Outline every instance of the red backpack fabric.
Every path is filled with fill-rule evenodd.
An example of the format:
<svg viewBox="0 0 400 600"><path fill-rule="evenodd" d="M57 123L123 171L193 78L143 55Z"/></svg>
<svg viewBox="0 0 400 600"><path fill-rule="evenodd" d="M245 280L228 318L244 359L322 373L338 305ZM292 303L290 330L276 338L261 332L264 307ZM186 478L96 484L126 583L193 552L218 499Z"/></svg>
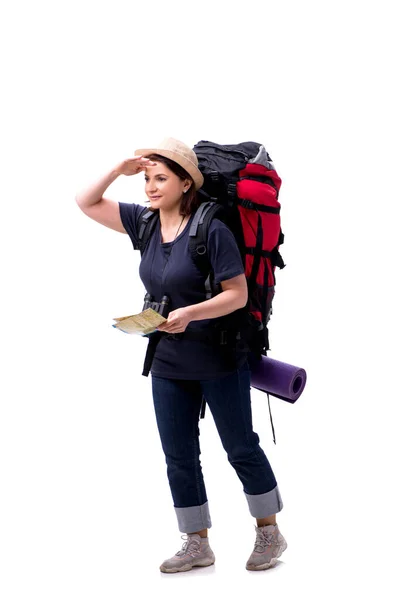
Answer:
<svg viewBox="0 0 400 600"><path fill-rule="evenodd" d="M279 248L283 241L283 235L281 231L280 206L278 200L279 190L281 186L281 180L277 173L259 164L253 163L248 165L238 173L240 178L237 183L238 207L243 229L245 252L245 273L248 280L252 277L254 269L256 286L274 288L276 283L275 274L276 266L284 267L279 257ZM250 309L255 318L261 322L265 316L265 310L258 303L256 299L251 297L252 304ZM275 185L252 179L255 177L269 177ZM257 230L262 230L262 241L259 246L260 253L257 246ZM270 208L274 211L264 211L264 208ZM268 304L272 302L272 296ZM252 203L251 206L246 200Z"/></svg>

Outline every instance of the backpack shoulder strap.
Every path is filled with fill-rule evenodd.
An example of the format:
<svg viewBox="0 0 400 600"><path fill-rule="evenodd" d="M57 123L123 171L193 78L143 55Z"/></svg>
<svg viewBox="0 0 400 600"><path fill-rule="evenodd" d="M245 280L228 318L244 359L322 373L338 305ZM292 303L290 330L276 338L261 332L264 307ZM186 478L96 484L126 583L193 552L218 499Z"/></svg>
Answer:
<svg viewBox="0 0 400 600"><path fill-rule="evenodd" d="M194 216L189 233L189 248L195 263L204 274L209 274L211 266L208 258L207 247L208 232L212 219L217 216L222 218L223 212L223 207L215 202L209 201L201 203Z"/></svg>
<svg viewBox="0 0 400 600"><path fill-rule="evenodd" d="M211 222L214 217L219 217L223 221L223 207L215 202L210 201L201 203L196 212L191 225L189 233L189 248L193 261L202 273L207 278L205 283L206 293L206 299L210 298L219 291L214 284L212 269L208 254L207 247L208 233Z"/></svg>
<svg viewBox="0 0 400 600"><path fill-rule="evenodd" d="M154 230L159 219L158 211L152 211L148 209L144 209L140 215L137 223L138 239L137 244L134 245L134 249L140 250L141 254L142 255L149 239Z"/></svg>

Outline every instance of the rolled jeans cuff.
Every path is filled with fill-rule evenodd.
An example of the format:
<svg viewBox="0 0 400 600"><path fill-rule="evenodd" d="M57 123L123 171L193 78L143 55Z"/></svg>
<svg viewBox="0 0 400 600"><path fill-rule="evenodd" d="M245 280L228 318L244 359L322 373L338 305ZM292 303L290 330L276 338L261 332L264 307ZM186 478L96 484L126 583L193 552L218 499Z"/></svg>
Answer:
<svg viewBox="0 0 400 600"><path fill-rule="evenodd" d="M266 493L253 495L245 493L246 499L247 499L251 515L255 518L261 519L277 513L283 509L283 505L278 486Z"/></svg>
<svg viewBox="0 0 400 600"><path fill-rule="evenodd" d="M175 507L178 523L179 530L183 533L193 533L211 527L211 522L208 505L208 501L202 505L189 507Z"/></svg>

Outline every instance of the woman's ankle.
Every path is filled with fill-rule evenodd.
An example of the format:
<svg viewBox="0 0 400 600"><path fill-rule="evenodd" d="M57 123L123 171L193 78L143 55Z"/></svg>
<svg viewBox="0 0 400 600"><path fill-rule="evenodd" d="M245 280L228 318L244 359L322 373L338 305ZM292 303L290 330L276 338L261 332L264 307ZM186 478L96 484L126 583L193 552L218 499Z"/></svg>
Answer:
<svg viewBox="0 0 400 600"><path fill-rule="evenodd" d="M256 519L257 523L257 527L261 527L271 525L276 525L276 515L272 515L268 517L261 519Z"/></svg>
<svg viewBox="0 0 400 600"><path fill-rule="evenodd" d="M196 534L200 536L202 538L207 538L208 536L208 531L207 529L203 529L203 530L195 532L190 533L187 535L192 535Z"/></svg>

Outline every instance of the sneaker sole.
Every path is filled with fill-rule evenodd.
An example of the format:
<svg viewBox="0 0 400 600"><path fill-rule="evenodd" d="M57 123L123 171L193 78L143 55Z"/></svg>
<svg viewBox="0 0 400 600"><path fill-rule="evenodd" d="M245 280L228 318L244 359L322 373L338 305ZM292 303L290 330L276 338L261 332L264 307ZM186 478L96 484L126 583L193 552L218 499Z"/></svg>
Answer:
<svg viewBox="0 0 400 600"><path fill-rule="evenodd" d="M265 563L257 566L253 565L246 566L246 569L249 570L254 571L265 570L269 568L274 567L276 564L278 559L286 549L287 545L286 540L283 545L281 547L276 557L273 558L269 563Z"/></svg>
<svg viewBox="0 0 400 600"><path fill-rule="evenodd" d="M181 567L173 567L169 568L163 567L161 564L160 569L160 571L164 573L169 573L186 572L192 569L192 568L196 568L207 567L212 565L216 562L215 561L214 559L211 563L209 560L201 564L196 564L192 565L188 564L184 565Z"/></svg>

